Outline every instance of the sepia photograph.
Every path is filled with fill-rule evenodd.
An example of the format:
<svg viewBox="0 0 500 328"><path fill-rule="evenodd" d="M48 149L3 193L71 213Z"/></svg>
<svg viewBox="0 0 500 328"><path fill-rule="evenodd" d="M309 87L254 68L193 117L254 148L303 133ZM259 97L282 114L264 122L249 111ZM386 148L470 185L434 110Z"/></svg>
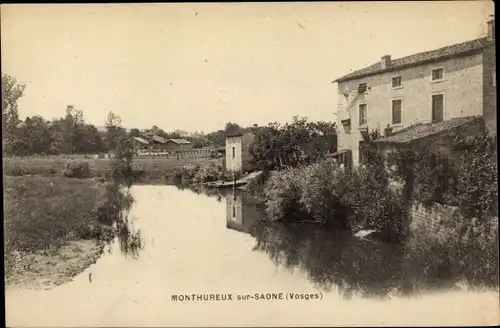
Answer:
<svg viewBox="0 0 500 328"><path fill-rule="evenodd" d="M475 326L500 324L495 10L493 1L468 1L225 2L199 3L5 4L0 5L1 36L3 193L5 314L7 327L152 327Z"/></svg>

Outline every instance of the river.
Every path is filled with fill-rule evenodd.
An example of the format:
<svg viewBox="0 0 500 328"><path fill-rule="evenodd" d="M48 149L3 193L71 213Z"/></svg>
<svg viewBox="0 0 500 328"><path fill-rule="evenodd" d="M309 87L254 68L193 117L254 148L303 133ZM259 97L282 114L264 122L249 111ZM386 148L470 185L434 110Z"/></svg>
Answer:
<svg viewBox="0 0 500 328"><path fill-rule="evenodd" d="M397 292L401 284L401 264L399 252L392 246L364 241L344 236L329 237L314 225L263 225L258 223L264 216L262 205L241 194L207 195L164 185L136 185L131 188L135 201L130 213L132 229L140 232L142 247L126 254L118 242L111 245L97 262L70 282L48 291L6 289L6 310L7 326L55 327L64 326L304 326L399 325L469 325L498 323L500 319L499 310L499 295L496 291L470 292L454 288L404 297ZM232 294L232 301L173 301L172 295L194 294L209 293ZM238 300L238 295L253 295L274 293L277 298L281 292L285 300L272 300L260 299ZM309 299L289 299L291 294L314 295Z"/></svg>

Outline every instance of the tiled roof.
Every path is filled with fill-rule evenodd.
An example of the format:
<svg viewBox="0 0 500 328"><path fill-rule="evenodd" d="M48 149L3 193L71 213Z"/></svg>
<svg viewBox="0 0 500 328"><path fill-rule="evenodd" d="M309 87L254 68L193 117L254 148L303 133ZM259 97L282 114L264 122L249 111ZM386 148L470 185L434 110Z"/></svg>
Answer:
<svg viewBox="0 0 500 328"><path fill-rule="evenodd" d="M133 139L143 144L148 144L150 143L146 140L142 138L138 137L133 137Z"/></svg>
<svg viewBox="0 0 500 328"><path fill-rule="evenodd" d="M484 49L488 42L487 37L476 39L453 45L444 47L434 50L419 53L397 59L392 59L388 68L382 69L380 61L372 65L353 72L335 80L334 82L339 82L361 77L400 69L426 63L476 52Z"/></svg>
<svg viewBox="0 0 500 328"><path fill-rule="evenodd" d="M169 139L169 141L171 141L177 144L191 144L191 142L187 140L183 139Z"/></svg>
<svg viewBox="0 0 500 328"><path fill-rule="evenodd" d="M434 123L416 124L403 129L399 131L395 132L391 135L387 137L375 140L375 142L380 143L408 143L412 141L439 134L459 127L476 121L480 118L476 116L466 117L454 118L450 120Z"/></svg>

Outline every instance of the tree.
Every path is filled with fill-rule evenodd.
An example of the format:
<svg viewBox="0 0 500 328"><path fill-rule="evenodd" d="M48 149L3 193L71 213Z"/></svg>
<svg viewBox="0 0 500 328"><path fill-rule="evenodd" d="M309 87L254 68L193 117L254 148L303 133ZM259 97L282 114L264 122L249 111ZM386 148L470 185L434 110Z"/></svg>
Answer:
<svg viewBox="0 0 500 328"><path fill-rule="evenodd" d="M126 131L121 126L121 120L120 116L116 115L111 111L108 114L107 119L105 123L106 129L106 135L104 141L105 146L108 151L116 151L116 149L120 140L124 140L126 136Z"/></svg>
<svg viewBox="0 0 500 328"><path fill-rule="evenodd" d="M310 164L325 156L336 149L336 128L335 123L325 122L308 122L306 118L294 117L291 123L287 123L282 126L277 123L271 123L266 127L257 130L256 137L250 151L257 165L269 169L287 166L295 167L301 164Z"/></svg>
<svg viewBox="0 0 500 328"><path fill-rule="evenodd" d="M20 123L18 109L18 101L24 94L25 84L19 83L15 77L4 74L2 77L2 108L3 130L3 134L4 148L6 153L10 154L17 153L14 144L16 137L16 133L18 132L17 125Z"/></svg>
<svg viewBox="0 0 500 328"><path fill-rule="evenodd" d="M135 128L134 128L129 131L129 136L132 137L140 137L141 135L141 133L139 129Z"/></svg>
<svg viewBox="0 0 500 328"><path fill-rule="evenodd" d="M235 134L243 132L243 128L237 124L236 123L228 122L227 122L225 126L225 130L226 134Z"/></svg>

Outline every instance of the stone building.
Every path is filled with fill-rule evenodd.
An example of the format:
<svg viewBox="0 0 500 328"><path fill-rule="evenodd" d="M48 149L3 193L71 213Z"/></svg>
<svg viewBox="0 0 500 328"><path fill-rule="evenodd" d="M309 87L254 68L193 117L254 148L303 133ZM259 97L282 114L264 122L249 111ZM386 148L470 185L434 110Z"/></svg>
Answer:
<svg viewBox="0 0 500 328"><path fill-rule="evenodd" d="M360 163L360 146L364 135L376 129L382 133L387 129L394 133L416 124L438 123L460 117L483 116L489 132L496 135L496 79L495 30L494 20L488 21L488 35L477 39L393 60L390 55L383 56L379 62L334 80L338 85L338 139L339 159L347 165L357 167Z"/></svg>

